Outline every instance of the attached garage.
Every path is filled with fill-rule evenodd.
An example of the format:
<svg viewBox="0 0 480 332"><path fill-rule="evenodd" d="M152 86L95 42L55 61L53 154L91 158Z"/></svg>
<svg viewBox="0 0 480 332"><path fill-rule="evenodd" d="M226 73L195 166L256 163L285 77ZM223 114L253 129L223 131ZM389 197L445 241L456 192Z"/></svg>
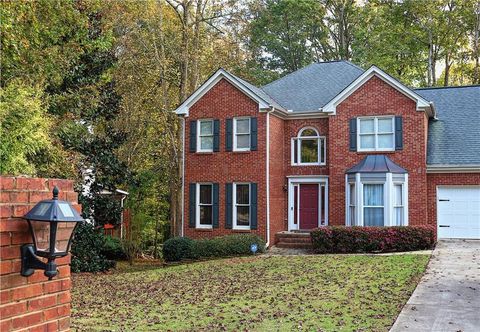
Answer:
<svg viewBox="0 0 480 332"><path fill-rule="evenodd" d="M480 186L437 186L437 217L438 239L447 238L480 239Z"/></svg>

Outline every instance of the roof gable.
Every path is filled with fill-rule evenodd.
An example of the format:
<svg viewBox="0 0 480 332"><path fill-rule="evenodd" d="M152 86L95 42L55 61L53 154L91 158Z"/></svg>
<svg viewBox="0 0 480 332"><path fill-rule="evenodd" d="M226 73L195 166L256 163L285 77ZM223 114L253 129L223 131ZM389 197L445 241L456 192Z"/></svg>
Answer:
<svg viewBox="0 0 480 332"><path fill-rule="evenodd" d="M272 107L276 107L282 109L280 105L279 105L265 93L259 89L245 81L229 73L225 69L220 68L204 83L181 104L174 112L178 115L182 115L189 116L189 109L194 104L222 79L226 80L241 91L246 95L258 103L260 109L268 109Z"/></svg>
<svg viewBox="0 0 480 332"><path fill-rule="evenodd" d="M376 66L372 66L338 94L332 99L322 108L323 112L332 114L336 114L336 107L343 101L356 91L374 76L379 78L394 88L398 91L416 102L417 111L424 111L432 109L430 102L425 99L414 91L404 85L377 67Z"/></svg>

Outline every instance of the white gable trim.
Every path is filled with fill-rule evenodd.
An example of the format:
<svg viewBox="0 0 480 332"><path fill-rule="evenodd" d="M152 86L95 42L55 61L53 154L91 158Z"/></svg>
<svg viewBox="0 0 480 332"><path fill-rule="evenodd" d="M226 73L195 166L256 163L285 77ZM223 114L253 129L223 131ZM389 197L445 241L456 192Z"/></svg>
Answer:
<svg viewBox="0 0 480 332"><path fill-rule="evenodd" d="M376 76L403 94L416 102L416 107L417 111L425 111L432 107L430 103L422 97L387 74L376 66L372 66L348 86L334 98L321 109L324 112L329 113L332 115L336 114L336 107L371 78Z"/></svg>
<svg viewBox="0 0 480 332"><path fill-rule="evenodd" d="M220 68L203 84L191 95L174 111L178 115L183 115L188 117L189 113L189 108L211 89L214 86L222 79L226 79L228 81L240 90L246 95L258 103L259 107L259 110L264 109L268 109L272 106L268 102L256 94L251 90L244 84L232 75L226 71L224 69Z"/></svg>

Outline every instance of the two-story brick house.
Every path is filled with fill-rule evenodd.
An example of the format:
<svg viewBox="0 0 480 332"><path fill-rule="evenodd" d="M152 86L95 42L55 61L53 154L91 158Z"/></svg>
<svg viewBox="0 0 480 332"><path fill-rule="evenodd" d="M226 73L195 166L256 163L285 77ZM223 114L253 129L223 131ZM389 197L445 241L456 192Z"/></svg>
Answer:
<svg viewBox="0 0 480 332"><path fill-rule="evenodd" d="M183 200L183 235L193 238L210 237L240 232L255 232L272 245L277 232L309 229L329 225L389 226L438 224L438 237L480 238L480 86L420 89L410 89L375 66L365 70L345 60L313 64L259 88L220 68L175 111L183 120L184 153Z"/></svg>

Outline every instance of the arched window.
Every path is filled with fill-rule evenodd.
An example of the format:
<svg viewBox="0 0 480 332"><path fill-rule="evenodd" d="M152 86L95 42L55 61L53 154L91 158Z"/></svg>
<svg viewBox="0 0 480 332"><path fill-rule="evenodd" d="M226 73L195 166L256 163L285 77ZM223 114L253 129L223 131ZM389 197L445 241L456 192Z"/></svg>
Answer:
<svg viewBox="0 0 480 332"><path fill-rule="evenodd" d="M307 127L300 130L297 137L292 139L292 165L324 165L326 161L326 150L325 137L320 136L318 132L315 128Z"/></svg>

